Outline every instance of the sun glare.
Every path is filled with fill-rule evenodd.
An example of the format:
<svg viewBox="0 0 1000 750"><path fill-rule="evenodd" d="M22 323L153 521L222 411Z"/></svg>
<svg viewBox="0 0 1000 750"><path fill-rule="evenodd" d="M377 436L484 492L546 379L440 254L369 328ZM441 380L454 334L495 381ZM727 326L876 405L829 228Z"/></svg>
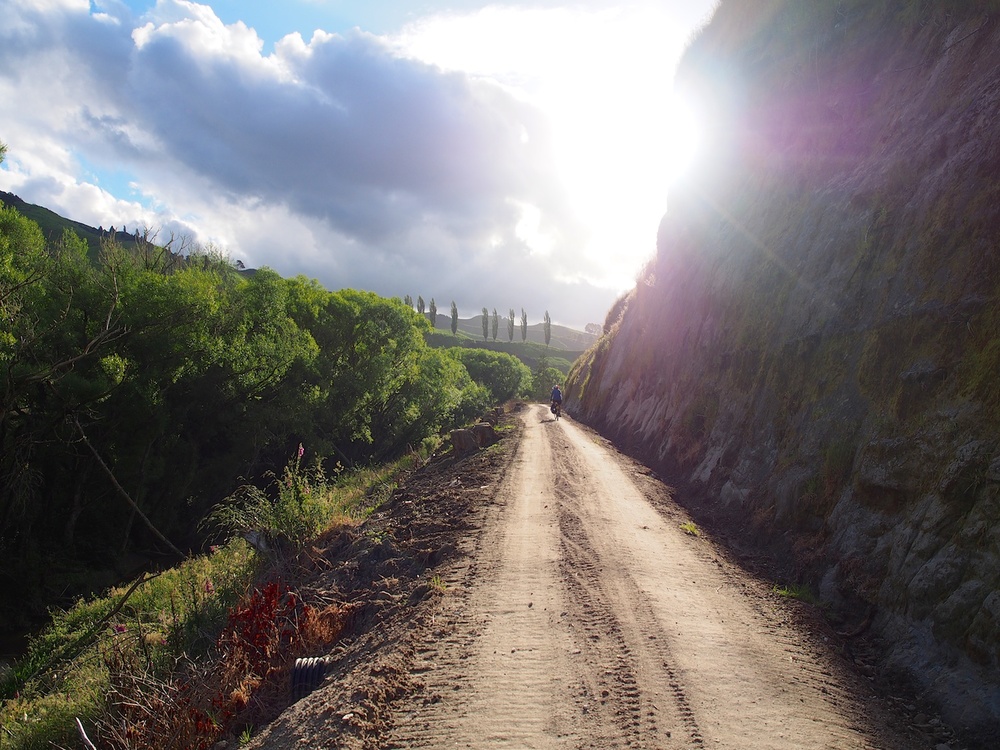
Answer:
<svg viewBox="0 0 1000 750"><path fill-rule="evenodd" d="M668 105L664 131L665 152L665 174L667 178L668 186L675 186L686 176L698 157L701 146L702 129L691 108L681 101L674 99Z"/></svg>
<svg viewBox="0 0 1000 750"><path fill-rule="evenodd" d="M667 207L668 190L679 186L698 149L698 129L689 109L671 97L672 74L685 42L670 16L656 4L593 12L545 9L488 8L476 14L440 17L409 28L397 41L404 53L447 68L495 80L545 112L551 124L554 159L562 182L578 216L589 226L589 242L579 250L602 275L593 282L620 290L631 287L642 264L655 252L655 237L659 221ZM521 240L531 245L544 241L535 215L526 210L516 232ZM507 42L498 49L497 38Z"/></svg>

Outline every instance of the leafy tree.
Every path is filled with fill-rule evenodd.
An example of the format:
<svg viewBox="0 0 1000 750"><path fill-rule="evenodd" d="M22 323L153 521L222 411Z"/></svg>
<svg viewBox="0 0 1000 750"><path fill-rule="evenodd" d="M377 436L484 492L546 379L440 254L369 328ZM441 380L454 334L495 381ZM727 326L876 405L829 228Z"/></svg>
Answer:
<svg viewBox="0 0 1000 750"><path fill-rule="evenodd" d="M515 325L515 312L513 308L509 309L508 324L508 333L509 341L512 342L513 341Z"/></svg>
<svg viewBox="0 0 1000 750"><path fill-rule="evenodd" d="M116 384L121 364L109 354L126 333L119 316L120 289L109 283L101 287L88 260L86 243L69 233L55 246L47 247L39 226L12 209L0 207L0 315L5 323L0 330L0 376L5 384L0 394L0 552L30 567L35 554L45 554L45 541L64 532L72 538L74 514L66 499L80 496L85 469L72 465L82 459L72 426L90 405L105 397ZM20 570L11 577L30 587L35 577L20 577ZM66 518L66 527L47 522L51 518ZM61 482L68 483L63 491L55 486Z"/></svg>
<svg viewBox="0 0 1000 750"><path fill-rule="evenodd" d="M404 298L404 304L407 306L412 308L414 303L413 302L413 298L408 293Z"/></svg>
<svg viewBox="0 0 1000 750"><path fill-rule="evenodd" d="M543 320L543 324L544 340L546 347L549 346L551 337L551 319L548 311L546 310L544 314Z"/></svg>
<svg viewBox="0 0 1000 750"><path fill-rule="evenodd" d="M488 341L489 331L489 313L487 308L483 306L482 311L482 328L483 332L484 342Z"/></svg>
<svg viewBox="0 0 1000 750"><path fill-rule="evenodd" d="M527 316L525 311L522 307L521 314L520 323L520 327L522 342L526 342L528 324L527 323Z"/></svg>
<svg viewBox="0 0 1000 750"><path fill-rule="evenodd" d="M436 327L437 311L436 304L434 298L431 298L428 312L431 325L432 329Z"/></svg>
<svg viewBox="0 0 1000 750"><path fill-rule="evenodd" d="M317 451L353 462L391 456L443 428L471 418L488 402L488 391L472 382L464 368L424 343L423 333L431 328L427 319L396 301L382 299L372 293L345 290L332 294L322 292L320 312L322 319L302 321L311 330L321 350L314 367L305 373L313 400L301 417L303 431L318 433Z"/></svg>
<svg viewBox="0 0 1000 750"><path fill-rule="evenodd" d="M294 375L310 396L309 403L298 416L300 433L319 441L314 449L325 455L335 455L352 463L377 455L387 455L397 448L394 441L410 407L403 394L417 376L420 360L427 348L421 333L429 327L423 318L397 300L387 300L369 292L346 290L330 293L300 277L294 316L309 331L319 347L318 356Z"/></svg>
<svg viewBox="0 0 1000 750"><path fill-rule="evenodd" d="M485 387L473 382L467 370L444 350L424 347L412 375L400 389L390 406L396 417L393 429L386 434L388 449L377 455L397 453L445 427L465 424L477 418L489 405L489 392Z"/></svg>
<svg viewBox="0 0 1000 750"><path fill-rule="evenodd" d="M561 384L565 376L557 369L548 365L547 359L543 356L538 362L532 374L532 398L537 401L548 402L552 389L555 384Z"/></svg>
<svg viewBox="0 0 1000 750"><path fill-rule="evenodd" d="M495 307L492 313L491 327L492 325L492 338L495 343L498 333L499 322L498 313Z"/></svg>
<svg viewBox="0 0 1000 750"><path fill-rule="evenodd" d="M455 301L451 301L451 330L453 335L457 335L458 321L458 310Z"/></svg>
<svg viewBox="0 0 1000 750"><path fill-rule="evenodd" d="M304 277L286 280L267 268L245 277L222 254L210 248L182 257L167 247L104 245L98 258L88 258L86 243L71 233L49 246L36 223L0 205L0 474L0 552L8 561L8 585L0 596L0 616L45 609L38 595L63 583L41 580L56 567L74 569L91 557L102 567L133 546L165 550L196 545L197 521L215 501L232 493L240 477L254 478L281 468L293 447L303 442L314 453L350 464L398 453L432 433L472 417L488 403L490 394L458 361L426 346L427 319L402 301L350 290L331 293Z"/></svg>
<svg viewBox="0 0 1000 750"><path fill-rule="evenodd" d="M462 362L473 381L485 387L489 392L492 403L499 404L517 396L527 396L531 390L531 370L517 358L507 353L475 348L455 347L448 350L449 354Z"/></svg>
<svg viewBox="0 0 1000 750"><path fill-rule="evenodd" d="M417 302L417 311L420 315L424 315L425 311L425 303L422 297L418 295Z"/></svg>
<svg viewBox="0 0 1000 750"><path fill-rule="evenodd" d="M152 522L167 534L189 535L200 513L229 491L237 474L253 474L266 466L267 454L261 450L288 433L292 409L284 408L286 378L295 363L315 357L316 342L289 317L289 285L273 271L261 269L251 278L242 278L231 268L193 265L169 274L128 267L129 254L121 250L113 262L123 287L121 318L130 331L119 349L123 377L114 392L82 421L81 428L112 466L120 485L134 488L136 505L151 509Z"/></svg>
<svg viewBox="0 0 1000 750"><path fill-rule="evenodd" d="M2 164L5 159L7 148L6 144L0 141L0 164Z"/></svg>

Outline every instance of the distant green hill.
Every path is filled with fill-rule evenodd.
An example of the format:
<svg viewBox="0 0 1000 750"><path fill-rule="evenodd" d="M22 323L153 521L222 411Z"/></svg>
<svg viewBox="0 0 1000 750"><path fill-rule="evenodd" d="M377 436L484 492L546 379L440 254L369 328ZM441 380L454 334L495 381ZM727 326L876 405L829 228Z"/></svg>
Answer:
<svg viewBox="0 0 1000 750"><path fill-rule="evenodd" d="M546 348L544 343L533 341L522 342L518 331L513 342L507 340L483 341L480 327L478 340L459 329L457 336L450 333L450 317L448 323L449 327L446 333L439 330L426 334L425 338L431 346L445 348L460 346L470 348L482 348L492 351L505 352L516 357L533 370L541 359L545 357L548 365L557 369L567 375L573 362L582 354L584 350L575 350L557 349L551 346ZM553 343L556 338L553 331Z"/></svg>
<svg viewBox="0 0 1000 750"><path fill-rule="evenodd" d="M63 217L46 208L25 202L18 195L0 191L0 202L15 209L20 213L38 224L47 240L54 243L61 238L65 229L70 229L87 242L91 256L96 257L100 249L102 240L114 240L120 245L127 247L135 245L137 235L116 230L112 236L111 229L96 228Z"/></svg>
<svg viewBox="0 0 1000 750"><path fill-rule="evenodd" d="M553 350L563 350L567 352L583 352L596 342L598 336L556 324L552 324L549 348ZM482 325L482 314L470 318L458 320L458 333L467 335L483 344ZM513 342L508 341L507 317L500 317L496 344L522 343L519 319L515 321L515 329ZM527 343L535 342L544 348L544 323L538 323L527 326ZM451 335L451 318L449 312L438 310L435 329ZM493 343L491 328L489 343Z"/></svg>
<svg viewBox="0 0 1000 750"><path fill-rule="evenodd" d="M533 370L542 357L546 357L549 365L567 374L573 361L591 346L598 338L594 335L556 324L551 325L550 345L546 347L544 343L544 324L538 323L527 326L527 341L521 342L520 319L517 319L513 342L507 339L507 317L500 318L497 340L482 341L482 314L458 320L458 336L450 332L451 320L449 311L438 311L435 332L427 336L428 343L437 347L468 346L511 353ZM114 239L119 244L126 247L135 246L137 236L117 229L112 236L110 229L96 228L65 218L46 208L25 202L17 195L0 191L0 201L38 224L49 241L59 241L65 229L70 229L87 242L92 256L96 258L102 242ZM255 269L241 269L241 274L252 275Z"/></svg>

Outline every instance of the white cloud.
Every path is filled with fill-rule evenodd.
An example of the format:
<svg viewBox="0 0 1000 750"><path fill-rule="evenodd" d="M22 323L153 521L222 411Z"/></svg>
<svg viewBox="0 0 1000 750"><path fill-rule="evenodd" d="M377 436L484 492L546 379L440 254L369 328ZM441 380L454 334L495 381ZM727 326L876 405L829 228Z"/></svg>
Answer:
<svg viewBox="0 0 1000 750"><path fill-rule="evenodd" d="M563 256L577 267L577 277L616 290L631 286L640 266L655 250L656 227L666 206L672 168L690 146L683 131L674 132L670 96L672 74L693 21L679 18L667 3L628 2L619 4L583 3L567 7L490 6L472 13L438 15L419 20L403 30L393 41L405 53L449 69L498 81L544 111L550 125L554 165L577 216L586 221L587 235L574 237L573 256ZM697 12L698 4L686 3L687 12Z"/></svg>
<svg viewBox="0 0 1000 750"><path fill-rule="evenodd" d="M623 154L586 137L623 141L620 123L608 114L638 97L657 98L640 77L626 82L607 69L623 48L623 10L580 15L564 10L510 12L498 9L426 22L393 41L358 31L285 36L265 55L265 42L245 23L224 24L209 6L181 0L162 0L139 20L118 0L104 0L94 11L85 0L0 0L0 138L9 145L8 161L0 171L0 187L89 224L159 227L220 245L250 265L269 265L284 273L305 273L332 288L349 286L458 302L460 308L549 309L554 319L579 325L600 319L626 277L607 286L609 273L595 242L622 252L639 243L626 238L633 224L647 224L641 255L651 253L659 207L639 222L622 213L611 238L584 226L598 211L625 212L607 196L623 192L625 181L583 203L578 185L593 181L589 169L611 170ZM111 194L93 171L113 172L135 192ZM667 58L640 58L629 65L670 67ZM581 140L569 140L567 125L575 121ZM611 100L615 86L630 95ZM565 148L554 149L554 127Z"/></svg>

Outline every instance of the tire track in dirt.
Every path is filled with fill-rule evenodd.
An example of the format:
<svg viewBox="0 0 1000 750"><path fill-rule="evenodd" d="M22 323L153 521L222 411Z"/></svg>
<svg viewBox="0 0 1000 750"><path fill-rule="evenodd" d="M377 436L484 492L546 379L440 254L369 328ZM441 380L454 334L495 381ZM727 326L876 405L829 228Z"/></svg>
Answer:
<svg viewBox="0 0 1000 750"><path fill-rule="evenodd" d="M587 433L577 429L562 429L569 484L576 483L566 494L602 561L602 589L607 591L632 647L645 654L645 664L661 664L661 675L652 674L652 688L660 693L663 678L672 687L692 742L718 747L745 748L865 748L873 746L856 724L860 708L827 668L816 661L810 642L761 617L713 562L709 546L664 520L645 499L630 478Z"/></svg>
<svg viewBox="0 0 1000 750"><path fill-rule="evenodd" d="M661 483L594 433L567 420L555 421L537 405L520 413L505 445L462 459L447 451L418 470L358 532L342 530L308 556L315 572L301 590L362 605L357 619L329 656L332 668L322 686L281 712L247 746L264 750L337 747L352 750L452 747L697 750L704 748L739 750L843 749L930 750L931 736L909 730L885 700L875 699L871 689L834 650L837 639L805 605L776 596L767 582L748 574L709 538L685 535L680 525L690 519Z"/></svg>
<svg viewBox="0 0 1000 750"><path fill-rule="evenodd" d="M607 587L603 569L598 562L593 562L593 551L581 536L584 532L573 514L562 511L564 562L564 577L573 600L574 620L579 623L584 634L586 661L598 684L590 691L603 704L611 701L616 707L613 721L632 736L632 746L653 748L699 746L700 738L696 723L676 683L671 682L669 670L659 668L665 661L655 664L649 649L636 649L631 645L638 637L617 617L614 592ZM655 673L664 675L654 685L648 676Z"/></svg>
<svg viewBox="0 0 1000 750"><path fill-rule="evenodd" d="M678 524L685 514L672 505L654 508L635 481L636 466L605 446L599 437L567 420L555 421L539 406L522 415L526 427L511 468L477 538L473 562L446 575L447 594L414 632L430 636L416 646L414 671L424 689L397 704L392 731L370 746L382 748L609 748L766 750L903 748L881 727L872 726L857 697L863 689L840 672L818 638L796 631L744 573L724 566L708 540L684 534Z"/></svg>
<svg viewBox="0 0 1000 750"><path fill-rule="evenodd" d="M551 491L550 461L535 459L549 450L534 422L525 433L493 517L487 522L479 548L476 574L467 582L469 588L444 597L444 606L455 613L454 626L468 635L457 652L446 642L428 646L422 657L429 666L422 676L425 682L423 705L406 707L384 747L575 747L576 728L572 703L566 700L574 681L573 646L569 629L564 621L565 603L558 573L558 526Z"/></svg>
<svg viewBox="0 0 1000 750"><path fill-rule="evenodd" d="M682 685L677 676L668 644L659 634L659 627L652 609L633 579L630 568L611 559L606 548L609 525L613 520L617 489L594 485L595 464L567 437L567 428L549 435L556 449L559 478L560 518L563 532L564 568L567 580L579 579L580 570L587 573L584 581L577 584L581 597L597 598L609 631L615 634L619 652L628 656L631 672L629 681L634 687L633 724L641 730L634 746L656 748L704 747L701 732ZM623 486L629 482L622 476Z"/></svg>
<svg viewBox="0 0 1000 750"><path fill-rule="evenodd" d="M468 579L470 588L445 597L442 614L455 628L466 633L459 649L453 638L418 649L425 689L420 703L401 710L394 732L381 747L496 747L649 748L676 749L701 746L698 727L661 649L635 648L634 642L645 637L640 631L651 621L622 623L615 591L619 579L607 574L591 540L592 533L570 509L577 504L577 494L591 490L568 480L586 473L566 470L580 461L568 460L559 424L532 409L495 518L487 522L479 548L476 580Z"/></svg>

